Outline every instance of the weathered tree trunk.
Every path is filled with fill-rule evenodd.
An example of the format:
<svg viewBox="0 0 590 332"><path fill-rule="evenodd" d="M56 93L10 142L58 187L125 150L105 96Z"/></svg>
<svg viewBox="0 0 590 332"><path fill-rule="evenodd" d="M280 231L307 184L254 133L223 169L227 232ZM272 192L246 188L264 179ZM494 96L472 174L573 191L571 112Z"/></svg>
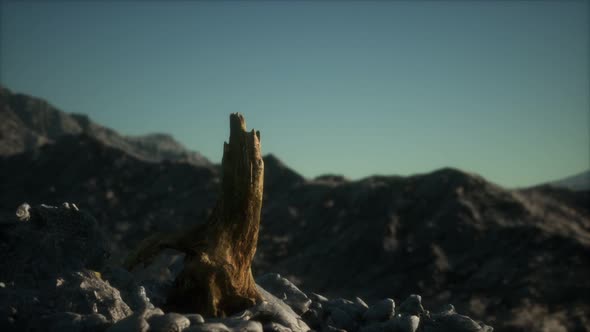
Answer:
<svg viewBox="0 0 590 332"><path fill-rule="evenodd" d="M222 166L222 193L207 223L196 226L189 230L166 236L155 236L143 242L135 253L129 257L126 267L130 268L142 262L147 263L160 251L166 248L172 248L186 253L184 268L175 281L172 291L168 295L166 309L178 312L197 312L207 316L219 317L229 315L248 308L261 299L252 276L251 265L257 247L263 192L264 167L260 149L260 133L256 131L247 132L244 118L239 113L230 114L230 136L229 143L224 143Z"/></svg>

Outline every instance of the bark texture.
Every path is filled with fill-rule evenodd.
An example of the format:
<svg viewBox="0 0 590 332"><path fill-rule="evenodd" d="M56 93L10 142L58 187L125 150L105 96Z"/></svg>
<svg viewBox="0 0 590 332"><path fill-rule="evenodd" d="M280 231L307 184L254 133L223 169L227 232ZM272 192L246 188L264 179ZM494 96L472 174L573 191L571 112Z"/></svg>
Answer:
<svg viewBox="0 0 590 332"><path fill-rule="evenodd" d="M165 235L155 235L143 241L134 253L128 257L126 265L129 269L140 263L148 264L162 249L171 248L186 253L184 268L175 281L174 287L168 295L166 309L177 312L196 312L213 317L223 317L244 310L261 300L251 272L251 263L256 251L259 230L263 191L264 166L260 148L260 133L256 131L246 131L245 120L241 114L235 113L230 115L230 134L229 143L224 143L222 166L222 191L210 218L206 223L175 234Z"/></svg>

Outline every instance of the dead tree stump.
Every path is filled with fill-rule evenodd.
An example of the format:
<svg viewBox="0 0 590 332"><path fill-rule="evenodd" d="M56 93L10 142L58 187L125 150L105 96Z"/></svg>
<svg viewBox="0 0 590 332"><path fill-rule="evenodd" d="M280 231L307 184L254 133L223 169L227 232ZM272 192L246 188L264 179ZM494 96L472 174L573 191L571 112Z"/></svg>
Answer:
<svg viewBox="0 0 590 332"><path fill-rule="evenodd" d="M162 249L171 248L186 253L184 269L178 276L171 291L167 296L166 310L178 312L197 312L209 317L221 317L233 314L252 306L261 299L256 287L251 270L251 264L257 248L263 192L264 167L260 147L260 133L256 131L247 132L245 121L242 115L236 113L230 115L230 134L229 143L224 143L222 166L222 191L211 216L207 222L184 231L164 236L156 235L143 241L135 252L129 256L126 265L128 269L140 263L149 263Z"/></svg>

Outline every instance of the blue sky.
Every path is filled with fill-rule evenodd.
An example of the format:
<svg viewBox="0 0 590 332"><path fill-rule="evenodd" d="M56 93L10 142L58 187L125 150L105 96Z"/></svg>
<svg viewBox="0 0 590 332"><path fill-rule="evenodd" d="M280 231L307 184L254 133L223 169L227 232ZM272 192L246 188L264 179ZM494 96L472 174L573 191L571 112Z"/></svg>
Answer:
<svg viewBox="0 0 590 332"><path fill-rule="evenodd" d="M229 136L228 115L232 112L243 112L249 126L261 130L264 153L274 153L287 164L309 178L325 173L338 173L354 179L373 174L410 175L449 166L480 174L492 181L509 187L529 185L583 171L590 167L589 4L585 1L459 1L455 2L353 1L226 1L128 2L109 1L1 2L0 83L13 90L43 97L62 110L87 114L96 121L129 135L157 132L170 132L181 142L216 162L221 161L222 143Z"/></svg>

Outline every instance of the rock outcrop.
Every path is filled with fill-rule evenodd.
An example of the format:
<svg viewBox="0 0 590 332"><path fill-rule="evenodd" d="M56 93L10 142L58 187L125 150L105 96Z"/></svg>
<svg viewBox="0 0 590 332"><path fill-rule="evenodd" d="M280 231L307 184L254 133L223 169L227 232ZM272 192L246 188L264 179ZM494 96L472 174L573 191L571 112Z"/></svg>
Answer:
<svg viewBox="0 0 590 332"><path fill-rule="evenodd" d="M449 310L432 315L421 306L421 297L413 295L400 305L400 312L396 314L394 301L387 299L368 307L363 300L329 299L317 294L306 294L288 280L276 274L266 274L257 280L271 291L255 284L259 301L228 317L218 318L218 313L206 310L176 312L164 311L153 304L136 276L116 266L106 266L105 240L93 217L79 209L75 204L65 203L60 207L41 205L32 207L27 204L20 205L13 221L2 221L2 225L10 228L3 238L3 247L12 246L3 257L11 265L1 265L0 273L0 331L73 331L114 332L121 331L162 332L201 331L306 332L312 329L327 331L389 331L414 332L423 326L425 331L485 332L492 328ZM146 270L157 274L159 269L177 264L173 261L161 262L153 261L159 268ZM208 296L189 288L186 296ZM180 263L185 266L192 263L188 255ZM51 270L39 264L45 261L51 265ZM152 289L164 289L166 285ZM37 250L30 250L38 245Z"/></svg>
<svg viewBox="0 0 590 332"><path fill-rule="evenodd" d="M61 206L38 205L34 206L24 203L18 207L16 216L3 221L0 246L0 259L8 268L0 270L0 280L7 280L15 282L19 286L34 286L49 279L54 279L61 274L80 270L86 268L98 271L102 269L110 255L109 240L92 215L85 211L79 209L74 203L65 203Z"/></svg>
<svg viewBox="0 0 590 332"><path fill-rule="evenodd" d="M59 207L41 205L32 207L25 203L17 209L16 217L2 222L2 237L0 243L0 259L3 263L0 269L0 331L29 331L60 330L66 326L70 329L90 330L101 329L131 314L131 310L122 299L118 290L102 279L99 272L105 265L108 258L108 241L92 216L86 212L79 210L75 204L65 203Z"/></svg>

